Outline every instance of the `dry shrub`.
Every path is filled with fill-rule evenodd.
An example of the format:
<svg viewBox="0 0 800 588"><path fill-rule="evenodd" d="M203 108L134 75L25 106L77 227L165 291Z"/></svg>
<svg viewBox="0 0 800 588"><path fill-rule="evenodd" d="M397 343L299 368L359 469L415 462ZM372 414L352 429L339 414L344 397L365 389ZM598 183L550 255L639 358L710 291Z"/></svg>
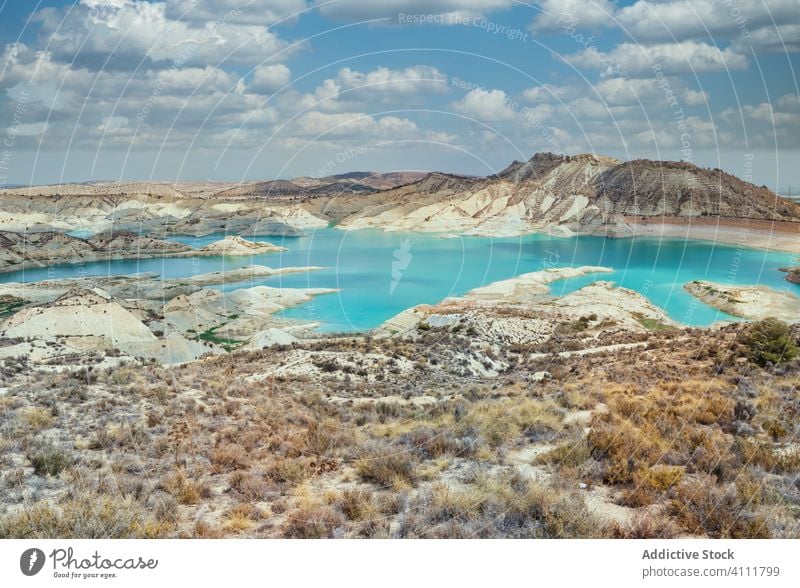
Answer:
<svg viewBox="0 0 800 588"><path fill-rule="evenodd" d="M421 459L433 459L447 455L451 456L468 457L473 456L479 442L474 437L466 435L459 438L451 428L420 427L400 436L399 442L417 453Z"/></svg>
<svg viewBox="0 0 800 588"><path fill-rule="evenodd" d="M690 429L684 433L692 452L687 465L691 471L713 474L720 480L727 480L733 478L738 465L738 460L734 452L735 443L732 436L723 433L718 429Z"/></svg>
<svg viewBox="0 0 800 588"><path fill-rule="evenodd" d="M20 410L19 414L19 418L22 424L30 430L37 431L52 427L54 422L54 416L51 409L42 407L28 407Z"/></svg>
<svg viewBox="0 0 800 588"><path fill-rule="evenodd" d="M115 497L85 494L55 505L44 501L25 508L0 519L0 538L139 538L148 536L146 512L132 500Z"/></svg>
<svg viewBox="0 0 800 588"><path fill-rule="evenodd" d="M516 397L490 401L479 401L472 405L460 424L462 430L475 429L491 447L498 447L512 441L516 441L521 435L533 441L542 441L554 438L562 428L563 412L553 401L544 401L523 397Z"/></svg>
<svg viewBox="0 0 800 588"><path fill-rule="evenodd" d="M643 513L636 516L629 525L625 526L617 524L612 525L609 531L610 538L631 539L671 539L680 536L680 530L672 519L657 514L649 513Z"/></svg>
<svg viewBox="0 0 800 588"><path fill-rule="evenodd" d="M731 485L719 486L713 476L701 475L685 480L675 488L675 496L670 505L670 509L680 525L689 533L708 536L714 538L770 538L770 532L766 521L760 516L747 509L740 500L735 487Z"/></svg>
<svg viewBox="0 0 800 588"><path fill-rule="evenodd" d="M343 528L347 523L344 514L331 505L321 502L308 488L300 487L297 493L297 507L286 514L286 521L282 529L282 533L285 537L305 539L332 538L338 530Z"/></svg>
<svg viewBox="0 0 800 588"><path fill-rule="evenodd" d="M737 438L734 450L738 457L739 463L745 466L756 466L768 471L774 470L778 462L772 443L765 442L760 440L748 438Z"/></svg>
<svg viewBox="0 0 800 588"><path fill-rule="evenodd" d="M402 487L408 485L413 485L416 479L416 472L417 462L415 456L407 450L388 444L373 443L369 445L356 462L355 467L358 474L363 481L377 484L383 487Z"/></svg>
<svg viewBox="0 0 800 588"><path fill-rule="evenodd" d="M225 514L223 529L229 533L241 533L250 529L254 523L264 518L264 512L259 508L253 505L246 503L239 503L230 508Z"/></svg>
<svg viewBox="0 0 800 588"><path fill-rule="evenodd" d="M762 505L766 502L769 493L767 485L760 474L752 468L747 468L739 474L734 482L737 494L741 503L750 508Z"/></svg>
<svg viewBox="0 0 800 588"><path fill-rule="evenodd" d="M549 464L564 468L576 468L585 464L591 457L591 448L585 439L580 439L576 441L567 441L560 444L554 448L539 455L535 458L535 463L540 464Z"/></svg>
<svg viewBox="0 0 800 588"><path fill-rule="evenodd" d="M322 421L312 421L307 425L305 433L306 437L305 444L305 448L306 452L314 456L331 456L354 443L354 438L350 428L343 423L330 419Z"/></svg>
<svg viewBox="0 0 800 588"><path fill-rule="evenodd" d="M161 487L170 494L181 504L190 505L199 503L202 498L207 498L210 494L210 490L207 485L198 481L189 478L183 470L179 470L167 476L161 483Z"/></svg>
<svg viewBox="0 0 800 588"><path fill-rule="evenodd" d="M203 519L198 519L195 523L193 531L193 536L196 538L204 538L213 539L220 538L224 535L220 530Z"/></svg>
<svg viewBox="0 0 800 588"><path fill-rule="evenodd" d="M633 481L633 474L638 470L645 469L658 462L666 453L665 441L655 427L645 424L640 428L630 422L611 415L601 415L595 422L587 438L594 457L606 460L604 466L604 480L610 483L627 483Z"/></svg>
<svg viewBox="0 0 800 588"><path fill-rule="evenodd" d="M363 521L372 519L376 517L380 514L373 500L371 492L365 490L354 488L350 488L342 491L340 495L334 504L350 521Z"/></svg>
<svg viewBox="0 0 800 588"><path fill-rule="evenodd" d="M51 442L42 442L34 444L27 452L26 455L34 468L36 474L42 476L56 476L75 462L74 456L69 452Z"/></svg>
<svg viewBox="0 0 800 588"><path fill-rule="evenodd" d="M228 480L230 488L234 490L242 499L253 501L260 501L266 499L270 491L270 486L264 478L242 470L237 470L230 474Z"/></svg>
<svg viewBox="0 0 800 588"><path fill-rule="evenodd" d="M443 484L437 484L419 496L411 505L401 524L401 535L407 537L437 537L441 538L474 537L535 538L592 538L604 536L605 528L589 513L579 493L562 494L557 490L540 486L528 479L515 474L495 476L479 476L471 486L464 490L454 490Z"/></svg>
<svg viewBox="0 0 800 588"><path fill-rule="evenodd" d="M246 451L241 445L229 443L214 448L211 454L211 469L212 473L218 473L229 472L238 469L244 469L249 467L249 457Z"/></svg>
<svg viewBox="0 0 800 588"><path fill-rule="evenodd" d="M649 468L635 471L633 477L633 487L623 492L623 503L629 506L636 507L646 506L655 502L674 486L680 483L683 478L685 469L680 466L671 466L658 464Z"/></svg>
<svg viewBox="0 0 800 588"><path fill-rule="evenodd" d="M268 464L264 471L266 478L284 489L293 488L304 481L311 476L311 458L298 457L285 459L277 458Z"/></svg>

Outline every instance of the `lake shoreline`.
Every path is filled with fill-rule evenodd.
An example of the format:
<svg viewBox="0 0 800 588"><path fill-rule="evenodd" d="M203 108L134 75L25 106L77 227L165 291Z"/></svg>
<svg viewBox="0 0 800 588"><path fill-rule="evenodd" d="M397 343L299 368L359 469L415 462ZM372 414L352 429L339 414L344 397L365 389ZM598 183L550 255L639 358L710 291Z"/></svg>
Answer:
<svg viewBox="0 0 800 588"><path fill-rule="evenodd" d="M624 217L633 234L608 235L615 238L633 238L642 237L680 239L717 242L746 248L800 254L800 223L751 219L738 219L723 217L702 217L692 218L670 217L658 217L654 223L651 217Z"/></svg>
<svg viewBox="0 0 800 588"><path fill-rule="evenodd" d="M462 295L481 286L549 268L573 266L603 266L615 269L608 278L621 287L643 293L678 323L693 326L707 326L716 321L730 319L684 292L682 285L693 280L711 279L719 283L759 284L796 289L778 269L793 264L792 254L748 248L744 249L718 242L639 236L630 239L585 235L554 235L534 233L508 238L442 239L440 235L387 232L379 230L341 231L329 228L316 230L303 237L275 241L267 236L253 241L270 241L289 250L260 255L235 257L218 256L198 257L188 255L109 260L35 268L0 274L0 282L39 282L49 279L152 273L166 280L222 271L229 272L249 263L277 268L317 266L324 269L311 273L291 274L249 280L249 286L260 284L294 288L337 288L339 294L286 310L286 319L320 323L319 333L360 333L369 331L400 312L419 304L435 304L448 297ZM588 276L564 280L553 288L554 296L564 296L595 280ZM200 239L170 238L198 250L221 237L213 235ZM234 280L225 280L214 288L230 292L244 286Z"/></svg>
<svg viewBox="0 0 800 588"><path fill-rule="evenodd" d="M699 217L690 219L679 217L657 217L657 221L653 222L653 217L626 216L627 229L612 229L604 234L581 230L562 233L554 232L551 227L524 233L517 236L496 236L418 232L383 231L375 228L352 229L345 232L377 231L390 234L440 236L468 238L515 239L533 235L545 235L555 238L567 238L587 236L608 239L663 239L718 243L754 250L800 254L800 223L719 217ZM191 250L157 253L147 253L132 252L128 255L121 252L106 253L75 260L52 260L48 263L27 260L21 264L0 266L0 274L98 262L144 259L188 258L214 255L197 248ZM186 244L188 235L167 235L165 241ZM193 239L223 238L230 237L225 233L213 233ZM264 243L263 239L276 239L275 235L251 236L254 243ZM310 230L311 235L320 230L342 230L339 226Z"/></svg>

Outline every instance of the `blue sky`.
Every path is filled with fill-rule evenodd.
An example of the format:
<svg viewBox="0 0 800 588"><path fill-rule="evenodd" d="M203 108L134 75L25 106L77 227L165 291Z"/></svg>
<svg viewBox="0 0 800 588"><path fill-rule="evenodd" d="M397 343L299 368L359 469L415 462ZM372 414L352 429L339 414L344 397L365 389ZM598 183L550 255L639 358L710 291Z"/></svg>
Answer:
<svg viewBox="0 0 800 588"><path fill-rule="evenodd" d="M626 0L545 0L524 3L511 0L330 0L203 0L83 0L79 2L0 2L0 90L4 151L0 151L0 183L50 183L62 181L137 179L177 180L202 179L237 180L367 170L427 169L478 174L494 173L514 159L526 159L537 151L596 152L621 158L687 159L704 166L719 167L774 188L800 184L800 101L797 78L800 25L799 0Z"/></svg>

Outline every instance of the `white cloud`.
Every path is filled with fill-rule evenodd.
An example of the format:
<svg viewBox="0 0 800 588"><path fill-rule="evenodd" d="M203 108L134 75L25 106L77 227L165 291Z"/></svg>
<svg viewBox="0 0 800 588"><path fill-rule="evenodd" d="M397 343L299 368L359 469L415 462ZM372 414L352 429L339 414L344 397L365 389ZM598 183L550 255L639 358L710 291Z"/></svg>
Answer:
<svg viewBox="0 0 800 588"><path fill-rule="evenodd" d="M596 29L613 26L615 6L608 0L538 0L537 4L541 11L532 24L532 30L540 32L562 32L568 27L575 29Z"/></svg>
<svg viewBox="0 0 800 588"><path fill-rule="evenodd" d="M653 79L639 79L608 78L598 82L594 87L594 91L609 105L641 105L647 107L651 106L659 101L666 103L664 89ZM679 101L689 106L703 105L707 99L705 91L696 91L685 87L685 83L678 78L667 78L668 85Z"/></svg>
<svg viewBox="0 0 800 588"><path fill-rule="evenodd" d="M249 91L264 94L269 94L278 90L288 84L291 79L291 72L289 68L282 64L269 64L259 66L254 70L250 82L247 87Z"/></svg>
<svg viewBox="0 0 800 588"><path fill-rule="evenodd" d="M730 131L734 132L740 137L739 142L750 147L766 147L772 149L800 149L800 98L795 94L788 94L779 97L773 103L765 102L754 104L746 104L740 108L729 108L722 111L719 117L727 126Z"/></svg>
<svg viewBox="0 0 800 588"><path fill-rule="evenodd" d="M335 112L347 112L362 108L365 104L377 104L386 105L396 103L406 106L413 102L423 101L429 94L439 94L449 92L447 76L434 67L423 65L414 65L399 70L382 67L366 72L362 72L348 68L340 69L336 77L326 79L310 93L302 95L289 93L281 97L282 101L299 109L311 109Z"/></svg>
<svg viewBox="0 0 800 588"><path fill-rule="evenodd" d="M421 92L430 93L443 93L447 91L447 77L432 66L418 65L398 70L381 67L366 73L345 68L340 70L336 80L343 89L362 89L370 93L386 93L408 95Z"/></svg>
<svg viewBox="0 0 800 588"><path fill-rule="evenodd" d="M752 49L757 53L795 53L800 52L800 24L788 24L775 27L764 27L752 32L747 36L736 37L730 47L739 53L749 54ZM800 12L800 5L797 10Z"/></svg>
<svg viewBox="0 0 800 588"><path fill-rule="evenodd" d="M691 73L703 73L728 69L746 69L747 59L729 48L721 49L713 45L692 41L684 41L679 43L665 43L646 46L632 43L622 43L606 53L589 49L576 54L564 56L565 61L577 67L599 70L603 76L625 75L638 76L653 76L655 66L660 67L660 71L665 75Z"/></svg>
<svg viewBox="0 0 800 588"><path fill-rule="evenodd" d="M198 132L209 135L219 133L227 126L274 124L278 117L274 110L265 108L261 96L246 94L244 86L238 75L211 66L144 70L134 73L117 70L90 71L53 60L50 54L36 51L24 45L8 46L1 58L6 71L0 81L0 94L12 100L25 100L24 121L50 121L47 128L48 145L56 149L74 139L74 146L99 147L101 138L104 144L128 144L133 140L158 144L166 138L170 144L183 145ZM10 110L4 107L3 117L8 118Z"/></svg>
<svg viewBox="0 0 800 588"><path fill-rule="evenodd" d="M385 19L395 22L402 22L398 15L440 15L448 17L456 17L452 22L459 22L459 18L469 18L497 10L509 8L514 5L513 0L383 0L370 2L362 0L338 0L334 2L327 0L315 0L321 13L328 17L339 20L356 21L372 19ZM439 19L438 24L448 24L448 18Z"/></svg>
<svg viewBox="0 0 800 588"><path fill-rule="evenodd" d="M704 38L734 38L741 35L744 31L754 31L762 27L768 27L774 32L775 24L800 23L800 15L797 0L754 0L730 2L715 0L669 0L656 2L640 0L631 6L620 9L618 16L620 22L637 42L679 39Z"/></svg>
<svg viewBox="0 0 800 588"><path fill-rule="evenodd" d="M420 130L414 122L408 119L392 116L385 116L377 118L365 113L327 113L316 111L310 111L300 116L294 122L290 131L295 134L313 139L319 137L325 140L336 138L360 139L371 144L377 139L382 138L397 139L412 138L420 136Z"/></svg>
<svg viewBox="0 0 800 588"><path fill-rule="evenodd" d="M194 22L170 19L163 1L154 3L137 0L81 0L80 4L62 9L46 8L36 13L36 18L41 24L40 35L57 59L104 69L135 69L139 67L182 65L216 65L223 62L235 65L250 65L264 62L289 45L264 26L223 21Z"/></svg>
<svg viewBox="0 0 800 588"><path fill-rule="evenodd" d="M307 7L305 0L239 0L166 0L166 13L168 17L175 20L214 21L224 20L231 23L268 25L292 19Z"/></svg>
<svg viewBox="0 0 800 588"><path fill-rule="evenodd" d="M572 99L578 96L582 91L576 86L560 86L549 84L542 85L526 89L522 93L522 97L529 102L557 102Z"/></svg>
<svg viewBox="0 0 800 588"><path fill-rule="evenodd" d="M513 121L516 115L510 104L510 100L503 90L496 89L490 90L474 89L462 98L452 103L453 110L466 116L487 122Z"/></svg>

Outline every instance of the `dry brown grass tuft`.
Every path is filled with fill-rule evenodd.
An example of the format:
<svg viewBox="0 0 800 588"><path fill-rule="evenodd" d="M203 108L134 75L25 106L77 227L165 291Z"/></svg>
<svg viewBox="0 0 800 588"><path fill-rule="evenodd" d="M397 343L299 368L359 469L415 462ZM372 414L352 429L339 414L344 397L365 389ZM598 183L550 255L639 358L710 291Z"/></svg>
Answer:
<svg viewBox="0 0 800 588"><path fill-rule="evenodd" d="M689 533L708 536L714 538L769 538L771 534L767 523L762 516L751 511L740 499L733 485L718 486L714 478L707 476L698 476L688 479L676 487L675 497L670 504L672 513L676 518L678 523Z"/></svg>

